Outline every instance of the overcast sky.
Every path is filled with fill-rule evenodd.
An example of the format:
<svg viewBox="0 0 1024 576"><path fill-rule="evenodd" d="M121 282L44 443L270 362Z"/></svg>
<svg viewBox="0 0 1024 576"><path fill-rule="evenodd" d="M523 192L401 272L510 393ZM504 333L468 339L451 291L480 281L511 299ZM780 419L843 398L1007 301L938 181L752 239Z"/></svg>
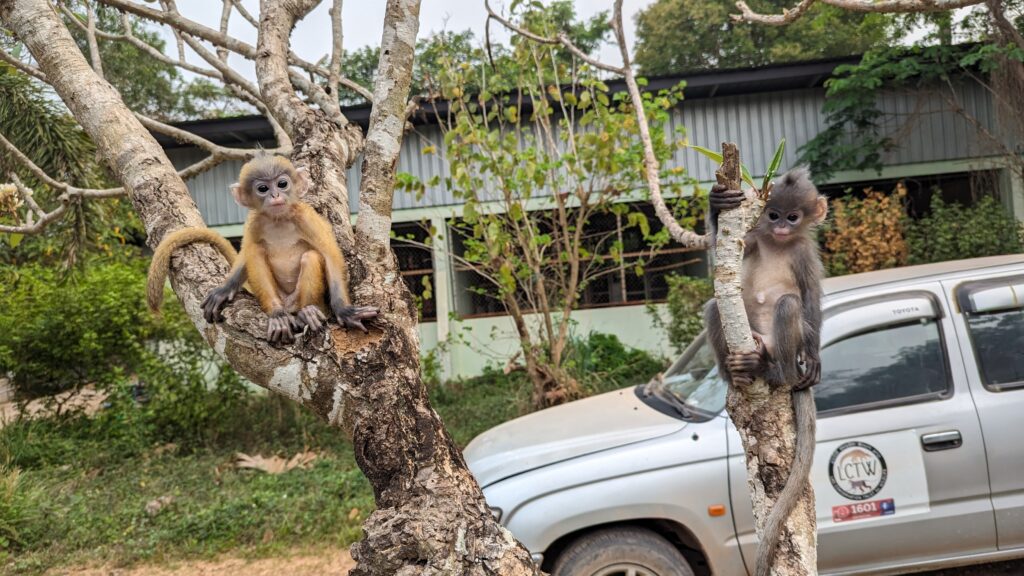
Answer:
<svg viewBox="0 0 1024 576"><path fill-rule="evenodd" d="M482 45L486 15L483 0L422 0L419 38L441 30L460 31L470 28ZM380 43L386 0L346 0L343 5L344 45L347 50ZM330 20L327 12L332 0L324 0L321 5L297 25L292 37L292 49L305 59L315 61L330 51ZM219 26L221 3L208 0L178 0L178 8L184 15L214 28ZM625 0L623 9L627 38L631 48L635 37L633 15L654 0ZM232 35L251 44L256 44L256 32L237 12L232 15L229 29ZM578 17L589 17L600 11L612 9L612 0L574 0ZM235 54L230 63L251 79L255 79L252 65ZM616 48L610 44L601 48L600 56L604 60L615 63L621 62ZM492 40L506 42L508 38L499 23L491 23ZM244 0L243 4L253 15L258 12L258 0ZM507 6L508 2L503 0L491 0L496 10ZM189 51L189 60L197 64L204 64L199 57ZM169 31L165 26L164 31L173 50L174 44Z"/></svg>

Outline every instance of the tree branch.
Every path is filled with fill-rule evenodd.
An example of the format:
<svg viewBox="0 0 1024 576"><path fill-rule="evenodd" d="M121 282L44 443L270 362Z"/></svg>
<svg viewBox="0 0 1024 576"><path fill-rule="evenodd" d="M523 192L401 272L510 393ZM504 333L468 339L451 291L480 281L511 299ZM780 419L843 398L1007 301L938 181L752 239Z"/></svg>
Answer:
<svg viewBox="0 0 1024 576"><path fill-rule="evenodd" d="M628 64L620 67L602 62L590 56L575 45L564 32L559 32L554 38L541 36L515 24L492 9L489 0L485 0L485 7L488 13L488 18L496 20L508 29L526 38L539 43L562 45L578 58L596 68L618 74L624 74ZM621 15L621 2L617 2L618 10Z"/></svg>
<svg viewBox="0 0 1024 576"><path fill-rule="evenodd" d="M793 9L784 9L783 14L773 15L761 14L752 10L745 1L736 1L736 6L742 13L732 15L733 21L743 21L773 26L781 26L791 23L803 16L813 4L818 1L850 11L868 13L925 13L946 11L982 3L986 0L801 0Z"/></svg>
<svg viewBox="0 0 1024 576"><path fill-rule="evenodd" d="M45 83L49 83L44 73L37 68L18 59L12 55L1 49L0 50L0 60L4 61L18 70Z"/></svg>
<svg viewBox="0 0 1024 576"><path fill-rule="evenodd" d="M395 180L394 167L397 163L404 132L416 41L419 25L420 0L388 0L373 97L373 104L366 138L361 180L359 217L356 224L356 244L362 253L390 253L391 216Z"/></svg>
<svg viewBox="0 0 1024 576"><path fill-rule="evenodd" d="M89 48L90 60L97 75L103 78L104 76L102 65L102 60L100 56L98 44L96 36L96 16L94 7L91 3L87 3L86 7L87 11L87 21L86 34Z"/></svg>
<svg viewBox="0 0 1024 576"><path fill-rule="evenodd" d="M327 86L327 92L332 95L337 96L341 72L343 49L343 27L342 16L343 0L334 0L330 13L332 24L332 49L329 62L329 76Z"/></svg>

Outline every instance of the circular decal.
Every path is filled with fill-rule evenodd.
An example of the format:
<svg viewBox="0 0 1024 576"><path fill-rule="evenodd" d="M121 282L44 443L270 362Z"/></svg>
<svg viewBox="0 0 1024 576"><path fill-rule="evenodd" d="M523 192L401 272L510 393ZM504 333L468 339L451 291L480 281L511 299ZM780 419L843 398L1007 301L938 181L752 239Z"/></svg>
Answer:
<svg viewBox="0 0 1024 576"><path fill-rule="evenodd" d="M877 494L884 487L887 477L887 466L881 453L871 445L856 440L840 445L833 453L829 462L829 478L834 489L841 495L852 500L865 500Z"/></svg>

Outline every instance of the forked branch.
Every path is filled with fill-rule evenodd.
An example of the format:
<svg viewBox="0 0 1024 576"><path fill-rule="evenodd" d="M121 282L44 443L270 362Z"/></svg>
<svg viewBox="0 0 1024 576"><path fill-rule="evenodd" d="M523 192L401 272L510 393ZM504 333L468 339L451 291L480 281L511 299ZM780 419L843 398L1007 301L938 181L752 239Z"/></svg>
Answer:
<svg viewBox="0 0 1024 576"><path fill-rule="evenodd" d="M741 13L732 16L734 21L743 21L773 26L782 26L794 22L806 13L817 1L853 12L874 13L926 13L947 11L973 5L982 4L986 0L802 0L791 9L783 9L783 14L765 14L754 12L745 1L740 0L735 3Z"/></svg>

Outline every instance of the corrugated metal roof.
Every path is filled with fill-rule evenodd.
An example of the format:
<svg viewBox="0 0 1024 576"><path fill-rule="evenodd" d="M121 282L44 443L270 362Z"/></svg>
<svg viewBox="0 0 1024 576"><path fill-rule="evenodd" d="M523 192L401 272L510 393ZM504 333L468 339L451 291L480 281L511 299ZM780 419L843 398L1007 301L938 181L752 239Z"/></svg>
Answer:
<svg viewBox="0 0 1024 576"><path fill-rule="evenodd" d="M744 161L755 176L763 174L779 140L785 136L787 142L783 168L793 167L797 163L798 149L826 127L822 110L825 100L824 88L812 87L752 94L738 94L694 99L689 97L673 110L667 130L673 131L681 126L685 128L689 142L715 148L725 140L740 142ZM884 117L883 132L894 139L897 147L883 155L883 163L892 165L965 159L993 154L993 146L982 137L978 128L952 109L954 104L963 108L988 132L998 133L991 99L981 86L964 82L952 93L923 89L879 92L877 98ZM419 123L403 140L398 171L412 173L425 183L435 176L440 177L440 184L427 188L422 197L400 192L395 195L394 206L396 210L457 204L458 200L444 187L444 179L448 174L441 131L437 125ZM236 179L240 162L228 162L187 182L203 216L210 225L238 224L244 220L244 214L227 193L227 187ZM690 150L679 149L664 168L684 167L690 176L704 182L713 180L715 167L708 159ZM167 151L177 167L182 167L202 158L202 153L194 148L173 148ZM349 174L350 207L357 209L361 162L356 162ZM427 146L434 147L435 153L422 153ZM205 136L211 135L207 125Z"/></svg>

